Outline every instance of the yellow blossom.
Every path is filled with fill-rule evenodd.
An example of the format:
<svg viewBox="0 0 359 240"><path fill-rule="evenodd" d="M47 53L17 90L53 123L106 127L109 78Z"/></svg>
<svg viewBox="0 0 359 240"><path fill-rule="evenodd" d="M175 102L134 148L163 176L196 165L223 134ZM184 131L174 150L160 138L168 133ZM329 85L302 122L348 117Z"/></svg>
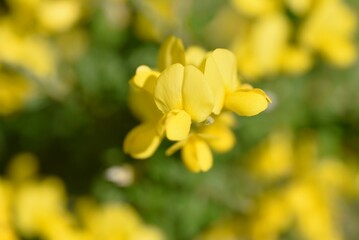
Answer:
<svg viewBox="0 0 359 240"><path fill-rule="evenodd" d="M214 114L219 114L224 105L228 109L242 116L251 116L256 115L266 109L270 100L262 90L258 89L254 89L248 85L241 85L237 77L237 71L236 60L234 54L228 50L222 49L217 49L209 54L206 60L204 72L205 76L210 84L215 100L215 105L213 111Z"/></svg>
<svg viewBox="0 0 359 240"><path fill-rule="evenodd" d="M265 0L254 0L250 1L242 0L232 0L232 2L236 8L240 11L250 16L255 16L262 15L273 12L273 11L277 9L279 5L279 1L277 0L273 0L269 1Z"/></svg>
<svg viewBox="0 0 359 240"><path fill-rule="evenodd" d="M28 153L21 153L14 158L8 171L11 178L3 177L0 178L0 234L1 240L17 240L21 237L30 238L38 238L50 240L98 240L102 239L113 240L123 239L136 240L146 239L151 240L164 240L164 235L157 227L145 224L138 213L133 208L127 204L118 202L98 204L92 199L88 197L79 198L74 196L72 200L75 204L75 211L69 211L68 204L64 183L59 178L53 177L47 177L41 180L32 166L37 162L32 154ZM19 169L22 163L24 168L29 165L30 169L28 173L26 169Z"/></svg>
<svg viewBox="0 0 359 240"><path fill-rule="evenodd" d="M44 31L50 33L58 33L63 32L68 30L77 23L81 16L81 1L73 0L8 0L10 6L14 16L20 25L28 26L32 28L35 26L39 28L39 30ZM30 22L33 25L29 25Z"/></svg>
<svg viewBox="0 0 359 240"><path fill-rule="evenodd" d="M3 63L11 64L18 67L21 67L35 75L41 78L49 77L53 74L54 68L54 57L48 45L44 39L34 34L23 33L19 32L11 19L0 19L0 50L1 54L0 59Z"/></svg>
<svg viewBox="0 0 359 240"><path fill-rule="evenodd" d="M39 183L29 182L21 186L17 193L16 200L14 204L16 211L15 215L17 220L17 226L25 235L30 237L35 235L40 232L47 231L48 221L61 216L66 213L64 212L65 201L64 188L62 183L59 179L53 178L48 178Z"/></svg>
<svg viewBox="0 0 359 240"><path fill-rule="evenodd" d="M336 65L341 66L348 66L355 61L357 53L352 38L357 25L355 16L351 9L341 1L333 0L326 1L320 1L316 4L308 17L300 29L300 40L303 44L316 50L331 62Z"/></svg>
<svg viewBox="0 0 359 240"><path fill-rule="evenodd" d="M266 94L260 89L254 89L248 85L240 83L237 77L237 68L235 56L229 50L217 49L207 54L204 50L198 47L193 47L185 51L181 40L170 36L161 46L158 56L158 70L143 66L138 67L135 75L129 83L135 88L130 97L130 105L134 113L144 122L128 133L124 142L124 150L133 157L141 159L150 157L158 147L164 136L171 141L178 141L165 152L169 155L182 148L182 158L188 169L194 172L206 171L211 168L213 160L211 149L218 152L226 152L234 146L235 138L230 129L231 120L222 113L225 108L243 116L253 116L265 110L270 101ZM152 106L154 102L157 109Z"/></svg>

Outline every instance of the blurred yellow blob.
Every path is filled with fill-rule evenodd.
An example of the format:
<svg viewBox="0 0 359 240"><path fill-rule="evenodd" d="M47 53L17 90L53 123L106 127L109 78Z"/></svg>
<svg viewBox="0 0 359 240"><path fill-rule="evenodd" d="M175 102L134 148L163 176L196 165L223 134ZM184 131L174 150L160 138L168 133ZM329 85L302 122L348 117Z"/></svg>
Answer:
<svg viewBox="0 0 359 240"><path fill-rule="evenodd" d="M226 218L208 229L197 238L202 240L217 239L225 239L280 240L286 232L296 239L319 240L325 239L332 240L340 240L345 238L340 219L340 204L346 204L348 200L356 200L359 192L358 183L359 170L357 165L351 165L341 160L334 158L318 158L318 143L313 132L307 131L301 133L300 137L294 138L293 133L281 130L273 133L255 149L249 156L250 166L249 170L257 177L257 186L260 191L255 193L256 195L246 209L240 214L234 214L230 220Z"/></svg>
<svg viewBox="0 0 359 240"><path fill-rule="evenodd" d="M353 63L356 58L357 54L356 48L353 41L353 35L357 27L356 18L351 9L341 1L335 0L329 0L325 1L319 1L315 5L303 24L300 30L300 41L305 45L318 51L325 58L335 65L346 67Z"/></svg>
<svg viewBox="0 0 359 240"><path fill-rule="evenodd" d="M18 239L15 232L15 228L13 225L13 218L11 210L11 206L13 198L13 188L11 183L4 179L0 178L0 231L0 235L2 239L7 240L14 240Z"/></svg>
<svg viewBox="0 0 359 240"><path fill-rule="evenodd" d="M247 15L252 16L259 16L270 13L276 10L280 5L280 1L276 0L253 0L249 1L245 0L232 0L233 5L241 12Z"/></svg>
<svg viewBox="0 0 359 240"><path fill-rule="evenodd" d="M66 193L64 183L58 177L47 177L42 179L36 174L37 164L36 159L31 153L20 153L14 157L10 164L8 171L9 179L0 177L0 234L1 240L13 240L20 239L20 236L28 238L38 237L42 239L51 240L100 240L104 239L111 240L125 239L138 240L165 240L164 235L157 227L144 224L139 215L132 207L124 203L105 203L100 205L94 202L94 200L88 197L79 198L75 196L72 200L75 206L74 210L70 211L68 207L69 203Z"/></svg>
<svg viewBox="0 0 359 240"><path fill-rule="evenodd" d="M32 28L37 28L43 31L50 33L60 33L68 30L74 26L79 20L82 14L82 8L81 10L82 0L8 0L8 4L9 4L13 12L15 19L23 26L28 26Z"/></svg>
<svg viewBox="0 0 359 240"><path fill-rule="evenodd" d="M49 1L43 0L41 4L39 4L37 11L37 16L39 23L46 30L50 32L62 32L68 30L80 19L81 13L81 1L71 0L61 0Z"/></svg>
<svg viewBox="0 0 359 240"><path fill-rule="evenodd" d="M11 161L8 167L8 171L7 171L10 178L10 179L16 183L20 183L24 181L29 180L37 175L38 171L38 161L36 157L33 154L29 153L21 153L19 154L14 156Z"/></svg>
<svg viewBox="0 0 359 240"><path fill-rule="evenodd" d="M289 226L291 219L291 210L285 200L281 194L273 193L269 193L268 195L264 195L258 202L257 205L258 205L252 216L250 216L251 221L250 228L250 234L253 240L270 239L277 239L278 235L281 231Z"/></svg>
<svg viewBox="0 0 359 240"><path fill-rule="evenodd" d="M147 1L141 0L136 2L136 8L138 9L138 13L135 18L135 28L137 35L146 40L154 40L159 41L166 37L170 33L171 29L175 28L178 24L176 16L177 16L177 11L182 8L176 5L181 5L182 0L177 2L172 0L155 0Z"/></svg>
<svg viewBox="0 0 359 240"><path fill-rule="evenodd" d="M265 180L275 180L278 178L287 176L292 173L293 169L293 161L294 157L293 153L292 138L291 134L285 131L278 133L274 133L271 135L264 141L250 154L249 158L251 159L250 164L251 171L259 178Z"/></svg>
<svg viewBox="0 0 359 240"><path fill-rule="evenodd" d="M58 178L48 178L40 182L32 182L30 181L23 184L18 190L16 200L14 201L15 215L17 222L17 226L24 235L30 237L35 236L38 232L43 233L49 231L48 227L50 222L64 216L65 212L64 208L66 201L63 183Z"/></svg>
<svg viewBox="0 0 359 240"><path fill-rule="evenodd" d="M54 56L45 40L39 36L26 33L23 33L17 29L16 25L9 19L0 19L0 61L9 64L22 68L38 77L43 78L49 77L54 71Z"/></svg>
<svg viewBox="0 0 359 240"><path fill-rule="evenodd" d="M33 85L26 79L18 75L12 74L3 73L0 67L0 115L9 115L21 109L31 97L33 93Z"/></svg>

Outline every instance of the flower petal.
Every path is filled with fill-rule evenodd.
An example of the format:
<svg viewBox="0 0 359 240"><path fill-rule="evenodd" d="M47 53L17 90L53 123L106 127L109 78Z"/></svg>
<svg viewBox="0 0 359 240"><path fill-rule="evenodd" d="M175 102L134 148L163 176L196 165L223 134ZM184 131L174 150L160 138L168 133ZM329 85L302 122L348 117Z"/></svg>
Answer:
<svg viewBox="0 0 359 240"><path fill-rule="evenodd" d="M183 83L184 69L183 65L179 64L174 64L164 70L160 75L158 79L155 87L154 96L157 107L164 113L168 112L174 109L183 109L182 102L182 91Z"/></svg>
<svg viewBox="0 0 359 240"><path fill-rule="evenodd" d="M136 69L136 73L134 77L132 79L133 84L138 87L145 90L151 94L153 94L155 85L158 77L161 74L158 72L153 70L147 66L143 65L141 65Z"/></svg>
<svg viewBox="0 0 359 240"><path fill-rule="evenodd" d="M205 77L207 80L212 92L214 98L214 102L213 113L218 115L221 111L223 107L224 103L225 95L225 89L223 84L219 76L219 72L213 59L210 58L206 61L204 73Z"/></svg>
<svg viewBox="0 0 359 240"><path fill-rule="evenodd" d="M268 107L268 103L270 100L266 94L262 90L258 89L251 90L239 90L235 92L229 94L226 98L225 103L225 107L230 110L242 116L253 116L258 114L263 111Z"/></svg>
<svg viewBox="0 0 359 240"><path fill-rule="evenodd" d="M217 152L226 152L233 148L234 144L235 144L236 140L235 136L229 127L219 122L216 122L211 125L205 126L201 129L201 135L206 141L213 150Z"/></svg>
<svg viewBox="0 0 359 240"><path fill-rule="evenodd" d="M178 38L171 36L165 40L161 46L159 51L158 56L157 66L160 71L162 71L169 66L176 63L180 63L184 65L185 63L185 52L184 47L182 41Z"/></svg>
<svg viewBox="0 0 359 240"><path fill-rule="evenodd" d="M183 140L187 138L190 131L191 123L191 118L189 114L182 110L175 110L166 114L165 126L166 136L169 140L175 141L179 141Z"/></svg>
<svg viewBox="0 0 359 240"><path fill-rule="evenodd" d="M184 68L184 75L182 95L183 95L183 108L186 112L190 114L192 120L199 122L206 120L208 116L212 113L214 105L214 100L212 92L202 72L197 68L191 65L189 65Z"/></svg>
<svg viewBox="0 0 359 240"><path fill-rule="evenodd" d="M237 64L235 55L230 51L226 49L220 49L220 48L215 50L210 54L208 56L207 61L209 60L210 65L208 67L214 68L218 71L217 74L222 83L228 91L233 91L237 89L239 84L239 82L237 76Z"/></svg>
<svg viewBox="0 0 359 240"><path fill-rule="evenodd" d="M211 151L208 145L205 141L198 137L194 135L192 135L185 144L182 149L181 153L183 162L188 169L193 172L207 171L211 168L213 163L213 159Z"/></svg>
<svg viewBox="0 0 359 240"><path fill-rule="evenodd" d="M193 65L197 67L199 67L202 63L205 58L206 54L206 51L202 48L198 46L192 46L188 48L187 49L185 53L186 61L186 65Z"/></svg>
<svg viewBox="0 0 359 240"><path fill-rule="evenodd" d="M146 123L138 126L131 130L127 135L124 142L124 152L130 155L134 158L139 159L143 159L151 157L157 149L162 140L162 136L158 135L156 128L156 124L152 123Z"/></svg>

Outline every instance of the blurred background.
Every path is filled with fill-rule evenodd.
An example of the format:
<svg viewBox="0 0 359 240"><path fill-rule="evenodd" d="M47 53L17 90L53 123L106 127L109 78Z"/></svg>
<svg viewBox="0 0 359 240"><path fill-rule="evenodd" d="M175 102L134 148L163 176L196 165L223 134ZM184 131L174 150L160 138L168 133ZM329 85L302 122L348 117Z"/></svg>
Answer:
<svg viewBox="0 0 359 240"><path fill-rule="evenodd" d="M354 240L359 238L359 105L358 25L359 2L355 0L201 0L0 0L0 240L25 239L59 239L158 240L162 239L229 240ZM248 118L238 117L235 129L237 144L229 153L215 155L213 168L208 173L194 174L185 169L178 153L168 158L164 153L170 143L165 141L154 156L146 160L134 160L123 153L122 144L126 135L138 122L129 109L128 104L129 81L138 66L144 64L155 67L157 52L162 41L171 34L183 39L186 46L196 45L208 50L227 48L235 53L242 81L247 82L266 91L273 101L268 110L258 116Z"/></svg>

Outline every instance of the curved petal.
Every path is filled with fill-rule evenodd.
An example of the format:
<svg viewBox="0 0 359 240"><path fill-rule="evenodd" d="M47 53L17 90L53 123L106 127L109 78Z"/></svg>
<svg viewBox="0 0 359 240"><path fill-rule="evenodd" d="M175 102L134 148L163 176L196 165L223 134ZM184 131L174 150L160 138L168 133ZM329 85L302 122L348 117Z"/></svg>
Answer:
<svg viewBox="0 0 359 240"><path fill-rule="evenodd" d="M207 119L208 116L212 113L214 105L214 100L212 92L202 72L198 69L191 65L189 65L184 68L184 75L182 95L183 95L183 109L188 113L194 121L201 122Z"/></svg>
<svg viewBox="0 0 359 240"><path fill-rule="evenodd" d="M237 64L235 55L230 51L226 49L221 49L219 48L210 53L207 58L207 61L209 61L209 65L208 67L214 68L217 70L217 74L222 83L225 87L227 91L233 91L237 89L239 84L239 82L237 76Z"/></svg>
<svg viewBox="0 0 359 240"><path fill-rule="evenodd" d="M225 103L225 107L230 110L242 116L253 116L258 114L263 111L268 107L268 103L270 100L266 94L262 90L258 89L251 90L239 90L235 92L229 94L226 98Z"/></svg>
<svg viewBox="0 0 359 240"><path fill-rule="evenodd" d="M184 74L184 66L180 64L174 64L169 67L161 73L158 79L155 87L154 96L157 107L164 113L168 112L174 109L183 109L182 102L182 93Z"/></svg>
<svg viewBox="0 0 359 240"><path fill-rule="evenodd" d="M191 118L189 114L182 110L176 110L169 112L166 116L165 125L166 137L170 140L175 141L179 141L183 140L187 138L190 131L191 123Z"/></svg>
<svg viewBox="0 0 359 240"><path fill-rule="evenodd" d="M203 127L200 132L203 137L212 149L217 152L226 152L233 148L235 144L236 140L235 136L231 130L230 128L223 124L218 122L215 122L214 124Z"/></svg>
<svg viewBox="0 0 359 240"><path fill-rule="evenodd" d="M215 114L219 114L223 108L225 95L225 90L224 85L221 79L220 73L216 63L213 58L212 56L208 57L205 64L204 73L205 77L207 80L213 94L214 100L215 105L214 103L213 113Z"/></svg>
<svg viewBox="0 0 359 240"><path fill-rule="evenodd" d="M202 63L205 58L206 54L206 51L202 48L198 46L190 46L192 47L188 47L185 53L186 63L186 65L193 65L197 67L199 67Z"/></svg>
<svg viewBox="0 0 359 240"><path fill-rule="evenodd" d="M132 129L127 135L124 142L124 152L128 154L132 157L138 159L143 159L151 157L157 149L161 142L162 136L158 135L156 128L156 124L152 123L146 123L138 126Z"/></svg>
<svg viewBox="0 0 359 240"><path fill-rule="evenodd" d="M183 162L188 169L193 172L207 171L212 167L213 161L213 157L210 149L208 145L205 141L200 138L195 136L196 135L192 135L185 144L182 149L181 153Z"/></svg>
<svg viewBox="0 0 359 240"><path fill-rule="evenodd" d="M147 66L143 65L141 65L136 69L136 73L134 77L132 79L133 84L138 87L145 90L151 94L153 94L155 85L158 77L161 74L158 72L153 70Z"/></svg>
<svg viewBox="0 0 359 240"><path fill-rule="evenodd" d="M169 66L176 63L180 63L184 65L185 63L185 52L183 44L181 40L180 39L173 36L171 36L165 40L161 46L158 55L157 66L160 71L162 71Z"/></svg>

